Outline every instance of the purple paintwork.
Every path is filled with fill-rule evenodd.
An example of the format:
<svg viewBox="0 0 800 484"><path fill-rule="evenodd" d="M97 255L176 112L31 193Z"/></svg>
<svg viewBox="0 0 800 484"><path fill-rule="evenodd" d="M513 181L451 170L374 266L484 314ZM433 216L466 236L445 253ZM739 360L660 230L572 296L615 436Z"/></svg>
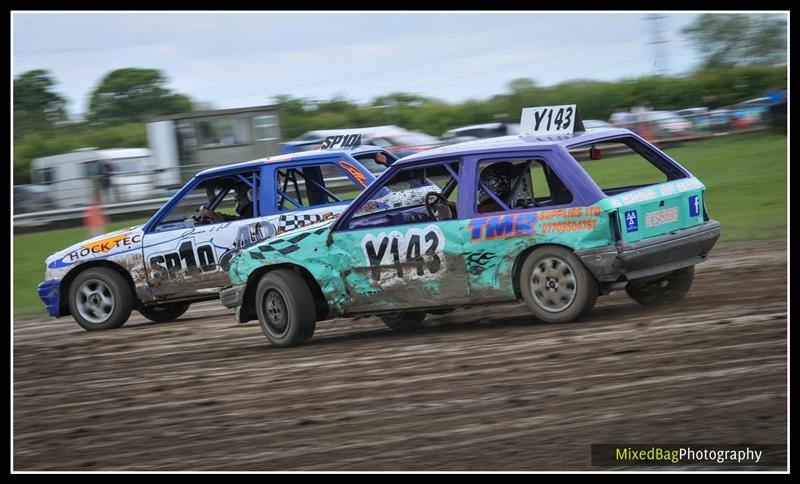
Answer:
<svg viewBox="0 0 800 484"><path fill-rule="evenodd" d="M628 129L620 128L610 128L585 132L577 132L570 135L531 137L512 135L466 142L440 147L399 159L381 175L381 180L390 180L396 171L410 167L420 168L439 165L443 160L461 159L461 175L458 181L457 211L460 218L474 218L480 216L475 210L475 202L477 170L480 162L489 159L542 158L573 195L573 200L568 204L549 207L554 208L584 207L592 205L607 196L568 152L573 147L589 143L605 141L623 136L634 138L673 164L689 176L685 169L654 146ZM334 231L346 226L353 212L362 202L370 199L385 183L375 183L353 200L333 226Z"/></svg>

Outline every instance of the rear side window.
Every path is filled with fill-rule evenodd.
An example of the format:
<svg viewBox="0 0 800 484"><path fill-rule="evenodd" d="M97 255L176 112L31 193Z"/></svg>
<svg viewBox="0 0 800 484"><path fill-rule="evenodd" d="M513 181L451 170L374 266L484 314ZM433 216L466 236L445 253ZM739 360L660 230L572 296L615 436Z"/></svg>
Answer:
<svg viewBox="0 0 800 484"><path fill-rule="evenodd" d="M557 175L551 169L545 161L538 159L483 160L478 167L478 181L476 197L476 212L481 213L491 213L512 210L538 208L568 204L574 200L572 194Z"/></svg>
<svg viewBox="0 0 800 484"><path fill-rule="evenodd" d="M366 185L366 181L358 168L345 161L341 161L338 165L331 163L299 167L280 168L276 170L277 208L282 211L290 211L351 200L357 196ZM347 174L350 173L363 185L356 184Z"/></svg>
<svg viewBox="0 0 800 484"><path fill-rule="evenodd" d="M610 195L650 185L687 177L685 173L668 160L658 153L632 137L624 137L613 140L586 144L572 147L568 150L606 195Z"/></svg>

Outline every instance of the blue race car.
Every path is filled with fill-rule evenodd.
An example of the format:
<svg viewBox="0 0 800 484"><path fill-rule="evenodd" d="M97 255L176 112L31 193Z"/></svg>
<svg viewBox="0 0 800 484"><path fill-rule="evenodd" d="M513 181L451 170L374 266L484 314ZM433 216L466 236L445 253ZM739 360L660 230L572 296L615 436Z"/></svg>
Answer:
<svg viewBox="0 0 800 484"><path fill-rule="evenodd" d="M39 286L39 294L52 317L71 315L87 331L122 327L134 308L151 321L165 321L179 318L193 302L218 298L218 289L228 283L229 260L243 248L300 227L337 217L346 207L348 202L375 180L375 176L361 163L381 161L390 164L396 157L379 147L350 145L345 149L320 150L271 157L206 170L196 175L145 224L92 238L64 249L47 258L45 280Z"/></svg>

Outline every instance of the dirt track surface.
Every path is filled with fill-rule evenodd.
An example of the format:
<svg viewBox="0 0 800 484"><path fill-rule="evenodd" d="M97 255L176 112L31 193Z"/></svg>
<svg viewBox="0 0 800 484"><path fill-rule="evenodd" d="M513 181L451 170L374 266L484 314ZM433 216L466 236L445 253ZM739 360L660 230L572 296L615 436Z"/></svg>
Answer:
<svg viewBox="0 0 800 484"><path fill-rule="evenodd" d="M216 302L197 304L179 321L153 325L135 313L123 329L86 333L70 318L14 322L13 470L608 470L590 465L590 443L635 443L786 444L787 336L786 247L762 246L715 250L708 261L698 266L694 286L682 303L656 309L640 307L621 290L601 299L589 317L571 324L549 325L532 321L523 304L474 308L428 318L425 329L409 334L392 333L377 318L320 322L313 340L300 348L278 349L270 346L255 323L235 327L231 313Z"/></svg>

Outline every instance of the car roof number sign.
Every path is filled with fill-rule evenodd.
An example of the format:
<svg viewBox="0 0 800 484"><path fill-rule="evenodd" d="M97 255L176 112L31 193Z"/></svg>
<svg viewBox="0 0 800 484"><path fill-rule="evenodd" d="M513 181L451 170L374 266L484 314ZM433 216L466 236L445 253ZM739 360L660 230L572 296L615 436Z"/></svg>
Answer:
<svg viewBox="0 0 800 484"><path fill-rule="evenodd" d="M361 138L361 134L356 133L354 134L345 134L325 137L320 148L321 150L338 148L343 149L350 148L354 148L358 146L362 143Z"/></svg>
<svg viewBox="0 0 800 484"><path fill-rule="evenodd" d="M577 117L577 109L575 104L570 105L564 105L540 107L523 108L520 125L520 135L523 136L561 135L574 133L575 129Z"/></svg>

